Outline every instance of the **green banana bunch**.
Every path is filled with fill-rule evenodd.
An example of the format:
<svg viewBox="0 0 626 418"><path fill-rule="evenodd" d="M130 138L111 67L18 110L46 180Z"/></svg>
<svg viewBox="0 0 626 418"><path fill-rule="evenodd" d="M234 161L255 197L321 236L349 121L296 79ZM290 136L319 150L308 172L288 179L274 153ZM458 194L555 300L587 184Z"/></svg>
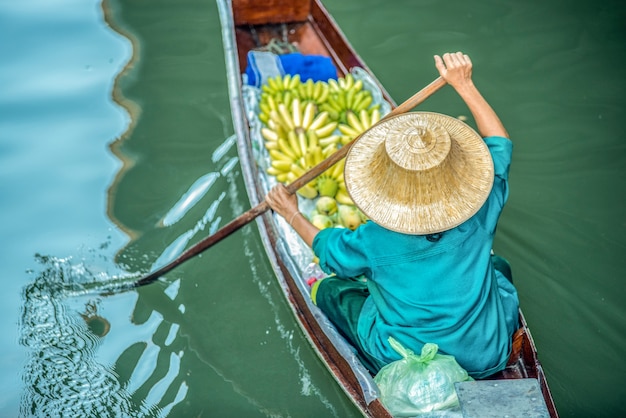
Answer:
<svg viewBox="0 0 626 418"><path fill-rule="evenodd" d="M299 74L292 75L286 74L287 75L269 78L266 83L261 86L261 95L259 103L259 110L260 108L259 118L262 122L267 124L269 117L269 113L273 110L277 110L278 104L283 103L289 107L294 98L298 97L299 88L301 81Z"/></svg>
<svg viewBox="0 0 626 418"><path fill-rule="evenodd" d="M319 106L327 100L330 94L330 88L328 83L321 81L313 82L313 79L309 79L305 82L301 83L298 87L298 96L303 103L311 102Z"/></svg>
<svg viewBox="0 0 626 418"><path fill-rule="evenodd" d="M294 91L298 87L301 82L299 73L294 75L286 74L284 76L278 75L272 78L268 78L266 83L261 86L262 93L267 94L274 95L277 93L282 93L286 91Z"/></svg>
<svg viewBox="0 0 626 418"><path fill-rule="evenodd" d="M363 82L354 78L349 72L345 77L334 80L313 82L312 78L302 83L298 75L272 78L262 88L261 98L259 102L259 118L264 124L261 130L265 146L269 154L270 162L267 173L276 177L279 182L289 184L328 157L368 128L380 119L380 111L378 106L371 106L372 94L363 88ZM336 199L339 204L354 205L345 187L342 160L299 190L299 194L312 200L319 195ZM336 118L342 117L341 124Z"/></svg>
<svg viewBox="0 0 626 418"><path fill-rule="evenodd" d="M330 94L326 102L320 105L320 109L327 111L331 114L332 118L344 123L346 122L347 113L350 111L354 113L359 114L361 110L366 110L371 108L378 107L378 105L372 106L373 96L368 90L364 89L362 80L356 80L351 73L347 73L343 78L338 78L337 80L331 79L328 82Z"/></svg>
<svg viewBox="0 0 626 418"><path fill-rule="evenodd" d="M306 171L318 164L336 150L341 136L335 133L338 123L330 120L328 112L316 113L316 107L314 103L308 102L303 106L299 98L294 98L289 109L284 103L279 103L274 110L270 110L267 125L261 129L261 133L265 140L264 143L270 157L270 165L267 170L268 174L275 176L279 182L288 184L292 182ZM317 181L312 181L297 192L303 196L312 199L318 195Z"/></svg>

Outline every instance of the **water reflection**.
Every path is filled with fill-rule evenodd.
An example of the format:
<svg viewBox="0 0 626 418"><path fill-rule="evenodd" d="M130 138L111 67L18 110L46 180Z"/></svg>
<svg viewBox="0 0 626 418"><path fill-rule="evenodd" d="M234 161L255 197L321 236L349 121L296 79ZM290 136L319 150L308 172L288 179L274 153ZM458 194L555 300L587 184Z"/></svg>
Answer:
<svg viewBox="0 0 626 418"><path fill-rule="evenodd" d="M46 257L39 257L44 269L34 281L24 289L23 296L24 303L21 316L20 343L29 349L30 353L22 375L25 387L21 402L21 416L96 416L113 412L130 416L133 409L130 395L118 381L113 370L96 360L96 352L102 338L110 329L109 321L97 314L97 300L83 301L82 311L75 306L81 304L78 299L69 300L63 296L64 285L76 275L84 275L84 269L73 266L67 261ZM96 317L100 323L100 330L94 333Z"/></svg>
<svg viewBox="0 0 626 418"><path fill-rule="evenodd" d="M23 375L25 389L20 406L21 416L125 416L129 417L166 416L173 407L185 398L188 386L180 372L180 365L183 351L174 344L180 327L179 323L166 320L160 312L152 311L145 320L135 314L138 296L136 291L102 297L100 292L78 291L77 283L100 283L100 291L107 289L108 280L100 275L95 277L83 264L74 265L70 260L38 256L43 269L32 283L25 287L23 293L24 302L20 322L20 343L30 351ZM176 297L178 284L173 284L164 291L172 301ZM183 312L185 308L181 304L177 313Z"/></svg>

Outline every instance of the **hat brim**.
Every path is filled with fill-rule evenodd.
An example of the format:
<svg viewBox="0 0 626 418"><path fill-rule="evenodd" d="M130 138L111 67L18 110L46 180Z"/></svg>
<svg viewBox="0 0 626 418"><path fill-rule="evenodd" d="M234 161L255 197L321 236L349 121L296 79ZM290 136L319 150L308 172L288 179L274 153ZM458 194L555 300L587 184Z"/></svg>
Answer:
<svg viewBox="0 0 626 418"><path fill-rule="evenodd" d="M423 235L446 231L459 225L475 214L485 202L493 186L494 174L493 160L485 143L480 135L469 126L456 118L433 112L410 112L386 119L364 133L352 146L346 158L344 176L347 189L356 206L371 220L388 229L408 234ZM450 136L450 150L447 157L440 165L424 170L408 171L398 166L385 156L385 141L388 136L415 124L417 120L444 128Z"/></svg>

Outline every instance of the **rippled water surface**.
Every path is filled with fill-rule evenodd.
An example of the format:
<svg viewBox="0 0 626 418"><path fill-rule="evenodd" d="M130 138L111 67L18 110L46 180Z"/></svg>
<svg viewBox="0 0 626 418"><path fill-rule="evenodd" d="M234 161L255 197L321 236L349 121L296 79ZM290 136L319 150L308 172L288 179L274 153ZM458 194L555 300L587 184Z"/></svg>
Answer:
<svg viewBox="0 0 626 418"><path fill-rule="evenodd" d="M214 0L161 0L146 2L126 0L0 0L0 234L4 279L1 300L0 416L342 416L359 416L312 352L293 320L275 280L253 224L168 275L163 281L132 291L121 291L119 284L175 257L185 248L249 208L232 133L218 13ZM398 103L435 78L432 55L451 50L466 50L475 62L475 81L498 111L515 143L510 199L501 220L495 249L511 260L520 297L561 417L624 416L626 325L623 254L626 247L625 223L623 115L626 109L623 70L626 13L621 1L450 1L327 0L326 4L349 38ZM468 112L450 89L443 89L421 107L457 116Z"/></svg>

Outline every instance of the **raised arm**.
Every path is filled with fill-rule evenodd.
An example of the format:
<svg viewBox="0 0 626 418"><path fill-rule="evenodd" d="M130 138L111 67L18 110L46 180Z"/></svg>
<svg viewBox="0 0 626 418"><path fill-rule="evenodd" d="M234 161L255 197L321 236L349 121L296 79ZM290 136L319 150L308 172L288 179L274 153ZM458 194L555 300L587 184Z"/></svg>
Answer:
<svg viewBox="0 0 626 418"><path fill-rule="evenodd" d="M435 61L435 65L441 76L450 85L454 88L467 105L476 122L479 134L484 137L491 136L502 136L508 138L508 134L499 118L493 109L483 97L474 84L472 78L472 64L469 56L460 52L455 53L446 53L441 57L437 55L434 57Z"/></svg>

